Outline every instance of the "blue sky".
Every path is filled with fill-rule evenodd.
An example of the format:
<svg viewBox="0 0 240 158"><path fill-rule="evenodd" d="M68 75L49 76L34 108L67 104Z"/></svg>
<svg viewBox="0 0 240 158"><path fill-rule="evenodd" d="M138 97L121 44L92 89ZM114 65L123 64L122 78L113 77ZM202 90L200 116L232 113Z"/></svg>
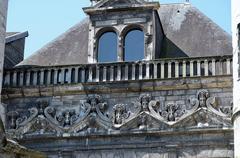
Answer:
<svg viewBox="0 0 240 158"><path fill-rule="evenodd" d="M39 1L35 0L10 0L9 5L8 15L7 30L9 32L18 32L29 31L29 36L26 42L25 57L27 57L58 36L77 23L82 20L85 16L81 8L84 7L89 6L90 3L89 0L43 0ZM193 6L197 7L201 11L209 17L225 30L229 33L231 33L230 16L230 6L231 8L230 0L190 0ZM185 2L185 0L160 0L160 3L176 3Z"/></svg>

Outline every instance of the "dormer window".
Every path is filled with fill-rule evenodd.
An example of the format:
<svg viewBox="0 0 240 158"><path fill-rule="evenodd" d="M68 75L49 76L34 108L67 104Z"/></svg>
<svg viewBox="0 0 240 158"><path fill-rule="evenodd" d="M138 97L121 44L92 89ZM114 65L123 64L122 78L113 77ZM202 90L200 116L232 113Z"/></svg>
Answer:
<svg viewBox="0 0 240 158"><path fill-rule="evenodd" d="M97 57L98 62L116 62L117 60L117 34L113 31L109 31L111 32L106 32L101 35L98 40L98 49Z"/></svg>
<svg viewBox="0 0 240 158"><path fill-rule="evenodd" d="M116 62L129 61L150 60L155 59L155 54L156 50L155 44L156 39L154 35L155 31L155 12L160 8L159 2L151 2L144 0L93 0L93 5L89 7L83 8L84 12L89 15L89 26L88 49L88 63Z"/></svg>

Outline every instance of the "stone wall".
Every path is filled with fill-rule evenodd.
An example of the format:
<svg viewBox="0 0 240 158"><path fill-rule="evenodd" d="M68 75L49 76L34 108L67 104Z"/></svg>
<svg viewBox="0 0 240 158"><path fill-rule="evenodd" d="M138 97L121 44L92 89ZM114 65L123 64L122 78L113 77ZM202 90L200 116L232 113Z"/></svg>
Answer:
<svg viewBox="0 0 240 158"><path fill-rule="evenodd" d="M4 88L3 100L8 107L8 132L13 138L17 138L21 144L33 149L37 149L46 153L51 157L81 157L92 158L105 157L109 158L152 157L233 157L233 133L231 121L232 95L232 77L228 75L219 77L203 77L175 79L116 82L76 84L13 88Z"/></svg>

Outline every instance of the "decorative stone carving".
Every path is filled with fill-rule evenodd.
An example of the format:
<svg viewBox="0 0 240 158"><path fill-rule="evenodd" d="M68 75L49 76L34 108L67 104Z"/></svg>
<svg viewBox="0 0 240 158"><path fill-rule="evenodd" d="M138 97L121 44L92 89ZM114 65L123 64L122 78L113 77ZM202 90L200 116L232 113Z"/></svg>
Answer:
<svg viewBox="0 0 240 158"><path fill-rule="evenodd" d="M160 115L166 119L166 120L171 122L172 121L176 121L182 116L186 113L186 108L185 106L181 106L177 104L171 103L169 104L167 104L161 112L160 110Z"/></svg>
<svg viewBox="0 0 240 158"><path fill-rule="evenodd" d="M19 138L23 135L38 135L49 134L59 136L68 135L68 136L81 134L102 132L118 130L125 130L131 132L131 130L146 130L157 129L159 130L171 128L181 128L183 127L198 128L214 126L231 126L230 116L232 109L231 110L232 105L228 106L219 105L216 98L211 96L207 90L199 90L197 93L195 98L190 99L189 105L184 105L177 102L169 103L160 105L159 101L152 99L151 95L147 94L142 94L134 103L133 101L134 108L130 108L130 106L122 104L115 104L112 109L109 109L107 103L98 95L92 95L88 97L84 103L77 105L49 105L48 102L38 102L34 104L35 106L29 109L28 112L21 112L24 110L19 110L8 112L8 127L12 133Z"/></svg>
<svg viewBox="0 0 240 158"><path fill-rule="evenodd" d="M125 120L129 118L130 114L130 112L126 110L126 105L122 104L118 104L114 106L113 109L113 123L117 125L125 123Z"/></svg>
<svg viewBox="0 0 240 158"><path fill-rule="evenodd" d="M149 111L150 109L149 105L150 107L151 105L151 107L156 109L160 105L159 101L152 100L150 95L148 94L143 94L136 100L138 101L134 102L134 105L137 110L138 111L134 113L139 113L143 111Z"/></svg>
<svg viewBox="0 0 240 158"><path fill-rule="evenodd" d="M199 102L199 106L202 107L206 107L208 98L210 97L209 92L206 90L200 90L199 92L198 90L197 97L197 98Z"/></svg>
<svg viewBox="0 0 240 158"><path fill-rule="evenodd" d="M17 128L17 124L16 121L19 115L17 111L10 111L12 112L8 112L7 114L9 121L8 125L9 123L9 128L12 129L16 129Z"/></svg>

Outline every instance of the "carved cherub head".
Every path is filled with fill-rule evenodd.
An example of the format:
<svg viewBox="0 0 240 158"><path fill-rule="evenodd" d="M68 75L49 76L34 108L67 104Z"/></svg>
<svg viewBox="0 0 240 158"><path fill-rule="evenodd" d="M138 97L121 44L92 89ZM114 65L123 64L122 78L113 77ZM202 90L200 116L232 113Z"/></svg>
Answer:
<svg viewBox="0 0 240 158"><path fill-rule="evenodd" d="M118 104L116 105L115 105L113 109L114 113L114 123L117 124L122 124L123 116L126 112L126 108L124 104Z"/></svg>
<svg viewBox="0 0 240 158"><path fill-rule="evenodd" d="M206 90L202 90L197 93L197 97L199 101L199 106L201 107L205 107L206 106L206 102L209 97L209 92Z"/></svg>
<svg viewBox="0 0 240 158"><path fill-rule="evenodd" d="M142 94L141 96L140 94L139 101L141 103L143 110L147 110L149 102L151 101L151 97L150 94Z"/></svg>

